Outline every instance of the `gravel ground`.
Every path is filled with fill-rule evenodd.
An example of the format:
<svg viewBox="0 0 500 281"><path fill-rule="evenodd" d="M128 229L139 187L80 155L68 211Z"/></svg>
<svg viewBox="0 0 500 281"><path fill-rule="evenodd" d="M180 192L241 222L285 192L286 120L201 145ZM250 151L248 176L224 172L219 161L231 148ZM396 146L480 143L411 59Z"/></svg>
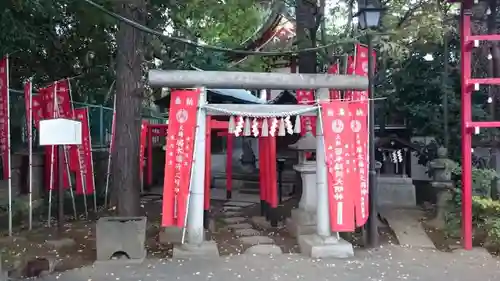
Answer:
<svg viewBox="0 0 500 281"><path fill-rule="evenodd" d="M245 280L317 280L368 281L385 280L389 281L402 280L449 281L500 280L500 259L490 256L480 249L469 252L456 251L452 253L446 253L433 250L404 248L399 246L385 246L382 248L369 251L357 249L355 258L346 260L327 259L323 260L315 260L296 254L285 254L272 257L266 256L242 255L221 257L217 259L167 260L156 259L147 261L139 265L133 265L101 264L90 267L86 267L37 279L38 280L79 281L138 281L177 280L190 281L207 280L222 281Z"/></svg>

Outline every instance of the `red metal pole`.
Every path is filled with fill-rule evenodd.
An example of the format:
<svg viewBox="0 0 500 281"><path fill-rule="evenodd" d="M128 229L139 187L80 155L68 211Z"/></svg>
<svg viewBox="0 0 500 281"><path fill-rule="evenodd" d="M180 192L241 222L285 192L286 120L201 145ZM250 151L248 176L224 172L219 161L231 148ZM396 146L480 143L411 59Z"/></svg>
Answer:
<svg viewBox="0 0 500 281"><path fill-rule="evenodd" d="M226 195L226 199L228 200L232 198L232 173L233 175L232 169L233 147L234 137L232 134L228 134L227 137L227 141L226 162L226 189L227 187Z"/></svg>
<svg viewBox="0 0 500 281"><path fill-rule="evenodd" d="M270 194L270 202L271 208L276 208L278 207L278 203L277 180L277 170L276 163L277 159L276 154L276 137L270 137L269 140L269 169L268 169L270 177L270 188L269 186Z"/></svg>
<svg viewBox="0 0 500 281"><path fill-rule="evenodd" d="M464 7L465 3L463 3L461 13L462 20L461 23L461 71L462 75L461 86L462 120L462 126L461 130L462 134L462 241L464 249L468 250L472 250L472 154L472 139L471 130L467 128L467 123L472 122L471 105L471 89L468 85L467 81L471 78L471 44L467 44L467 37L471 35L471 24L470 13L466 12L467 7Z"/></svg>
<svg viewBox="0 0 500 281"><path fill-rule="evenodd" d="M265 204L265 186L264 177L265 165L264 167L265 162L264 157L265 159L264 146L264 138L259 136L258 140L259 158L259 184L260 206L260 210L261 216L264 216L266 211Z"/></svg>
<svg viewBox="0 0 500 281"><path fill-rule="evenodd" d="M205 145L206 143L205 152L205 181L204 204L204 210L207 211L210 209L210 199L211 177L211 125L211 121L209 116L207 116L206 123L206 140Z"/></svg>
<svg viewBox="0 0 500 281"><path fill-rule="evenodd" d="M263 190L264 208L264 214L268 219L269 217L270 198L269 189L270 185L269 160L269 138L271 137L262 137L262 148L260 148L262 151L263 156L260 165L261 165L262 173L260 181L261 181Z"/></svg>
<svg viewBox="0 0 500 281"><path fill-rule="evenodd" d="M149 125L148 128L148 134L147 132L148 137L147 154L148 152L147 161L147 182L148 186L151 186L153 182L153 168L152 170L153 162L153 158L152 160L153 154L153 130Z"/></svg>
<svg viewBox="0 0 500 281"><path fill-rule="evenodd" d="M268 178L269 186L268 184L269 204L269 215L270 223L272 227L277 227L278 219L278 215L277 211L278 203L277 180L277 173L276 160L277 162L276 153L276 137L268 137L268 164L266 172L268 173Z"/></svg>
<svg viewBox="0 0 500 281"><path fill-rule="evenodd" d="M203 220L205 229L209 229L209 225L210 201L211 193L210 195L211 185L211 129L211 120L210 116L207 116L206 123L206 130L205 135L206 133L205 150L205 171L204 194L204 213Z"/></svg>

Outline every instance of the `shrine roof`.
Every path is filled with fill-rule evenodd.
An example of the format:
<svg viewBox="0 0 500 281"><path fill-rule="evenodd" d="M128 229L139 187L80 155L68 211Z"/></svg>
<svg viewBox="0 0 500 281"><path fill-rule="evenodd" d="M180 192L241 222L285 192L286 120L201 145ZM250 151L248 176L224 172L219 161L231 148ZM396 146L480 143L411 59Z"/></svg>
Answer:
<svg viewBox="0 0 500 281"><path fill-rule="evenodd" d="M230 103L253 104L262 104L266 103L266 102L253 95L250 91L242 89L207 89L207 99L209 103ZM168 94L154 101L156 104L161 105L168 107L170 103L170 95Z"/></svg>
<svg viewBox="0 0 500 281"><path fill-rule="evenodd" d="M255 96L249 91L241 89L208 89L208 91L221 96L225 96L234 99L238 100L245 103L250 103L257 104L264 103L266 102L262 100Z"/></svg>

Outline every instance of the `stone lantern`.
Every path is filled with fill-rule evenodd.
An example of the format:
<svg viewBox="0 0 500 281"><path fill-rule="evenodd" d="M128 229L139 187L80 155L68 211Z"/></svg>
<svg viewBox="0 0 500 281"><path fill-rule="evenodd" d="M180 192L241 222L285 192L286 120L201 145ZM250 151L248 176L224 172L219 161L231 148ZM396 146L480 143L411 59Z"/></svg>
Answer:
<svg viewBox="0 0 500 281"><path fill-rule="evenodd" d="M313 234L316 230L316 208L317 202L316 169L316 160L307 160L306 153L316 152L316 140L311 131L311 126L308 124L306 134L302 137L294 144L290 145L289 148L298 151L298 164L294 165L294 170L300 173L302 181L302 195L300 199L298 208L291 211L291 218L287 219L287 227L290 233L294 237L305 234Z"/></svg>
<svg viewBox="0 0 500 281"><path fill-rule="evenodd" d="M437 158L429 163L429 169L431 173L432 177L431 185L436 191L437 202L436 203L436 217L428 222L428 224L438 229L444 228L445 224L445 208L448 200L452 199L452 193L453 183L451 179L451 173L456 164L447 157L447 149L443 147L440 147L437 152Z"/></svg>

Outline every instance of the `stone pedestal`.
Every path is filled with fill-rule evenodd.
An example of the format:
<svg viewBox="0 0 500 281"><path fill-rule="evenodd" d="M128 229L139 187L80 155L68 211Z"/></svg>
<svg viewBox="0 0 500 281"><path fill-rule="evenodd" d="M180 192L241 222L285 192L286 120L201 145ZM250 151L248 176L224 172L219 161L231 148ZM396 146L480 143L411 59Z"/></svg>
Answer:
<svg viewBox="0 0 500 281"><path fill-rule="evenodd" d="M135 260L139 262L143 261L146 257L146 250L145 246L146 230L147 221L146 217L102 217L97 221L96 228L96 257L97 261L108 261L113 258L118 254L126 256L129 260Z"/></svg>
<svg viewBox="0 0 500 281"><path fill-rule="evenodd" d="M312 258L348 258L354 256L353 245L343 239L334 236L322 237L316 234L311 234L309 235L300 235L298 239L298 243L302 254L306 255Z"/></svg>
<svg viewBox="0 0 500 281"><path fill-rule="evenodd" d="M378 190L378 196L377 201L379 206L396 208L399 207L416 207L416 196L415 187L411 178L406 177L394 176L377 176Z"/></svg>
<svg viewBox="0 0 500 281"><path fill-rule="evenodd" d="M316 207L317 201L316 178L316 162L304 162L294 166L294 170L298 171L301 174L303 190L302 188L302 195L299 204L299 208L291 211L291 218L287 219L287 227L290 233L294 237L304 234L311 234L315 233L316 227Z"/></svg>

